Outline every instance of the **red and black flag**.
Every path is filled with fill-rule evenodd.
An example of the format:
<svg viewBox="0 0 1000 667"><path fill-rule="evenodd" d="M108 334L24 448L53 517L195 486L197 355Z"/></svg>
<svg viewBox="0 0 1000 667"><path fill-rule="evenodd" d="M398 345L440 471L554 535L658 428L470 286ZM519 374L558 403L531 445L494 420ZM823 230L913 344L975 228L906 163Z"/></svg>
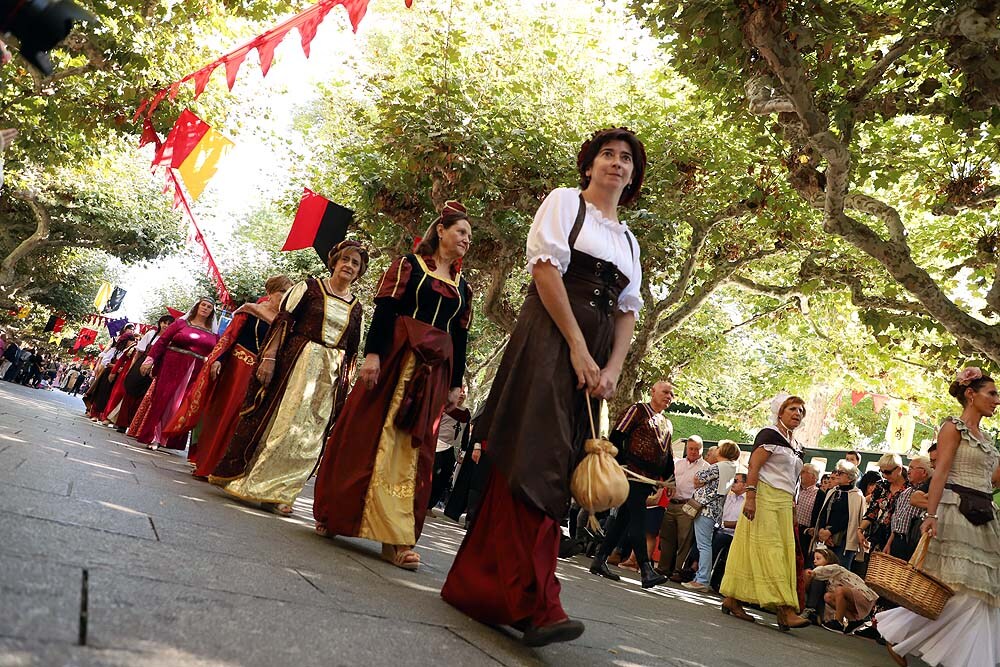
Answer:
<svg viewBox="0 0 1000 667"><path fill-rule="evenodd" d="M65 324L66 320L56 315L51 315L44 329L45 332L50 332L59 333Z"/></svg>
<svg viewBox="0 0 1000 667"><path fill-rule="evenodd" d="M72 349L75 350L79 350L93 344L97 337L98 331L87 328L82 328L79 332Z"/></svg>
<svg viewBox="0 0 1000 667"><path fill-rule="evenodd" d="M353 218L354 212L327 199L305 188L297 213L286 241L281 250L288 251L313 247L325 266L330 251L335 245L346 238L348 228Z"/></svg>

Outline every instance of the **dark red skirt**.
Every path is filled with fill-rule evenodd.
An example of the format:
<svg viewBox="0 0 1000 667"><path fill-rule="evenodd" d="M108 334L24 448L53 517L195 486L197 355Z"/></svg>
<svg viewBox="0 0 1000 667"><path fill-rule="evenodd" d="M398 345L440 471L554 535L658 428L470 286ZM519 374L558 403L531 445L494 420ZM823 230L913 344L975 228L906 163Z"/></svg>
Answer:
<svg viewBox="0 0 1000 667"><path fill-rule="evenodd" d="M406 430L410 433L412 446L419 451L416 470L413 513L415 537L419 538L427 512L438 427L447 399L451 377L453 351L451 337L441 330L406 316L399 316L396 321L392 349L383 359L378 382L372 390L360 382L355 383L329 436L315 482L314 518L334 535L358 536L362 523L367 492L372 481L379 442L394 393L408 355L412 353L416 359L416 370L408 383L403 402L405 406L409 395L413 423ZM424 373L420 382L421 369Z"/></svg>
<svg viewBox="0 0 1000 667"><path fill-rule="evenodd" d="M445 601L480 622L492 625L511 625L528 620L533 627L544 627L568 619L559 599L560 585L555 573L561 534L559 524L546 514L513 496L502 473L493 470L475 522L463 541L440 594Z"/></svg>
<svg viewBox="0 0 1000 667"><path fill-rule="evenodd" d="M255 369L256 356L238 344L226 362L217 380L209 403L206 407L200 421L201 429L192 459L197 465L194 474L207 477L213 473L216 466L226 452L240 419L240 410Z"/></svg>

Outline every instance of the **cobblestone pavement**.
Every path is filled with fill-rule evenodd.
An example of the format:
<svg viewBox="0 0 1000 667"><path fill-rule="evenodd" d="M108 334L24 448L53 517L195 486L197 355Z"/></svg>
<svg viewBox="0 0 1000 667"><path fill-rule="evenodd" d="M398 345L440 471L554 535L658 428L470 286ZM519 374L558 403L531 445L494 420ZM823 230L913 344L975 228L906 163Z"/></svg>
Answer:
<svg viewBox="0 0 1000 667"><path fill-rule="evenodd" d="M635 575L624 570L621 584L589 575L585 558L560 562L564 607L587 624L587 632L576 642L532 650L519 645L516 633L483 626L458 613L439 598L439 591L463 532L448 519L429 519L418 547L425 563L417 574L400 570L378 559L378 545L363 540L321 539L311 532L311 485L296 504L294 516L285 519L235 502L210 485L193 479L182 456L150 452L114 431L87 421L79 397L0 383L0 667L36 665L280 666L383 665L680 665L695 666L890 665L885 649L868 640L840 637L816 627L782 634L770 615L762 615L765 624L751 626L720 614L716 596L693 593L672 585L642 592Z"/></svg>

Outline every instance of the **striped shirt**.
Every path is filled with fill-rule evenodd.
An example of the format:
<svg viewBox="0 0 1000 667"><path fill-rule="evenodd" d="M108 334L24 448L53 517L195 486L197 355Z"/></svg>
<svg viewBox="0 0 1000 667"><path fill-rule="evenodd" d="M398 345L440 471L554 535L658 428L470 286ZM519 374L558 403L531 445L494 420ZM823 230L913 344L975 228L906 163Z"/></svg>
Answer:
<svg viewBox="0 0 1000 667"><path fill-rule="evenodd" d="M801 488L795 506L795 515L796 523L801 526L812 526L812 514L819 487L815 485L811 487L805 488Z"/></svg>

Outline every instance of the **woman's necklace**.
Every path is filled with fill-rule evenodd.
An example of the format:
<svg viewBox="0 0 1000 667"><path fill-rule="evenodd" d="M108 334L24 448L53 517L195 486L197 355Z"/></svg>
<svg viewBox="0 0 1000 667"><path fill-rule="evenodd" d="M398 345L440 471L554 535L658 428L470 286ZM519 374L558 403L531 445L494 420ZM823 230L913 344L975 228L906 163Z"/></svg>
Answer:
<svg viewBox="0 0 1000 667"><path fill-rule="evenodd" d="M338 292L334 286L332 280L332 276L324 279L327 286L330 292L335 295L341 298L347 300L350 296L350 292L349 288L342 292Z"/></svg>

